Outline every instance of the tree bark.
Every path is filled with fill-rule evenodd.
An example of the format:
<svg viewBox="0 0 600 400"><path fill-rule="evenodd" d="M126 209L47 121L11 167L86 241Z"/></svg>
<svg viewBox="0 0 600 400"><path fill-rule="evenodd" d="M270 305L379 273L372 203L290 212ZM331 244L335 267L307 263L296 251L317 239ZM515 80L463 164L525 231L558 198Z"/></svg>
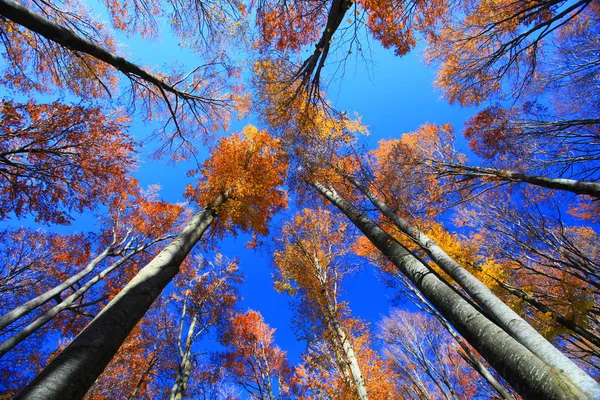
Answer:
<svg viewBox="0 0 600 400"><path fill-rule="evenodd" d="M135 255L156 243L165 239L161 238L152 241L136 249L123 257L96 275L68 297L29 324L4 342L0 344L0 358L17 345L34 333L61 312L69 308L92 287L110 273L125 263Z"/></svg>
<svg viewBox="0 0 600 400"><path fill-rule="evenodd" d="M110 247L108 247L88 264L85 268L55 287L17 307L7 313L0 318L0 330L26 315L33 310L59 295L67 289L85 277L103 260L109 255Z"/></svg>
<svg viewBox="0 0 600 400"><path fill-rule="evenodd" d="M432 240L419 230L397 215L380 199L366 187L351 177L347 177L351 183L366 195L376 207L388 218L406 235L423 249L439 267L459 284L493 320L497 324L516 340L528 349L541 360L556 369L561 371L573 382L580 382L583 387L600 389L597 383L571 360L557 349L515 312L503 302L485 285L448 255Z"/></svg>
<svg viewBox="0 0 600 400"><path fill-rule="evenodd" d="M170 396L170 400L181 400L183 397L187 389L187 385L192 369L192 355L191 348L193 341L194 333L199 315L195 314L194 315L187 333L185 347L183 353L179 352L182 359L179 366L175 383L172 388ZM182 314L183 319L185 316L185 308Z"/></svg>
<svg viewBox="0 0 600 400"><path fill-rule="evenodd" d="M450 163L441 162L434 165L434 168L439 169L442 175L459 175L474 178L485 178L510 182L522 182L538 186L556 190L569 191L573 193L600 198L600 184L595 182L583 181L561 178L552 178L543 176L531 175L512 171Z"/></svg>
<svg viewBox="0 0 600 400"><path fill-rule="evenodd" d="M345 362L349 367L356 392L360 400L368 400L367 390L366 389L364 379L352 346L346 335L346 334L341 324L333 313L331 305L328 305L330 316L330 320L340 343L341 343L344 354Z"/></svg>
<svg viewBox="0 0 600 400"><path fill-rule="evenodd" d="M216 217L215 208L226 200L226 195L222 194L205 209L193 216L183 231L131 280L121 291L60 354L18 395L17 399L61 400L82 398L116 353L123 342L165 287L179 271L179 267L187 255Z"/></svg>
<svg viewBox="0 0 600 400"><path fill-rule="evenodd" d="M541 360L485 316L412 254L371 220L332 190L318 183L314 183L313 187L348 217L353 223L402 273L408 277L424 296L457 330L524 398L535 399L600 399L600 385L585 373L579 380L573 381L560 370L554 368Z"/></svg>
<svg viewBox="0 0 600 400"><path fill-rule="evenodd" d="M87 54L112 66L129 77L136 77L149 83L157 87L162 93L169 92L180 98L188 100L201 100L201 99L188 93L183 92L168 84L158 77L152 74L135 64L130 62L122 57L115 55L96 44L53 22L31 11L25 7L11 0L0 0L0 15L70 50Z"/></svg>

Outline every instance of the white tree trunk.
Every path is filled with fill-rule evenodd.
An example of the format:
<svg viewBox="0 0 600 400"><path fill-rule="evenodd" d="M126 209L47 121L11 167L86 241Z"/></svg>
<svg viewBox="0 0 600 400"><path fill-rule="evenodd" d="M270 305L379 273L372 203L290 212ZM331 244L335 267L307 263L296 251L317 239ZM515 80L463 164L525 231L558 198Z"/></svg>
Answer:
<svg viewBox="0 0 600 400"><path fill-rule="evenodd" d="M416 228L409 225L407 221L401 218L373 193L368 188L351 178L351 182L368 197L375 206L398 227L401 231L422 248L441 269L455 280L500 327L544 362L566 375L572 382L591 393L595 391L600 398L600 387L597 382L582 370L571 360L557 349L507 305L503 302L485 285L448 255L432 240Z"/></svg>

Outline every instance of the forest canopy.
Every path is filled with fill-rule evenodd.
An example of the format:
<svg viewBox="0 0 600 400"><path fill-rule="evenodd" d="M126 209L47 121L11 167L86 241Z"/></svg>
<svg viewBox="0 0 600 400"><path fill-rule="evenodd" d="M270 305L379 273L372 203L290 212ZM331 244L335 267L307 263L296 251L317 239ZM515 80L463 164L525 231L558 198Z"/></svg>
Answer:
<svg viewBox="0 0 600 400"><path fill-rule="evenodd" d="M158 1L0 0L0 230L0 398L37 399L496 399L600 399L600 3L589 0L486 0L454 1L312 0L162 0Z"/></svg>

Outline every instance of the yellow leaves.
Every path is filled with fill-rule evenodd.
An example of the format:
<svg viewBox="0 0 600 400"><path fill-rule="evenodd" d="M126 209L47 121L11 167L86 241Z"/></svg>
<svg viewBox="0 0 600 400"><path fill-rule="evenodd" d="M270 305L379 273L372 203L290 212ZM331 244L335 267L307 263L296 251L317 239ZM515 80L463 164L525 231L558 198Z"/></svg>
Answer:
<svg viewBox="0 0 600 400"><path fill-rule="evenodd" d="M227 138L223 138L213 151L211 157L204 162L200 171L202 175L196 187L189 185L186 189L186 197L195 201L201 205L206 205L222 194L227 194L228 200L217 211L220 222L218 229L222 232L231 230L236 226L245 231L250 231L266 235L268 222L274 213L287 206L287 194L279 187L284 184L287 172L287 158L281 147L279 139L272 138L267 132L248 124L243 130L242 134L233 134Z"/></svg>

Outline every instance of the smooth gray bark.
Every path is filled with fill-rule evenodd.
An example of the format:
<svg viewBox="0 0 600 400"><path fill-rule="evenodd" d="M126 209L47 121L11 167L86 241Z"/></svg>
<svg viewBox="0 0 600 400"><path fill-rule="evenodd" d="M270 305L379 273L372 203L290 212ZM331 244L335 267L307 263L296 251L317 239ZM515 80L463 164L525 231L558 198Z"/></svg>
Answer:
<svg viewBox="0 0 600 400"><path fill-rule="evenodd" d="M0 331L15 321L21 318L38 307L57 296L92 272L93 269L104 259L109 255L111 247L108 247L96 257L84 268L76 274L61 283L55 287L17 307L7 313L0 318Z"/></svg>
<svg viewBox="0 0 600 400"><path fill-rule="evenodd" d="M448 255L432 240L395 213L371 191L353 178L349 177L350 182L366 195L381 213L387 217L406 235L423 249L440 268L457 282L495 322L509 334L543 361L554 368L562 371L571 381L585 392L594 393L594 389L600 397L600 387L596 381L556 348L513 310L503 302L485 285Z"/></svg>
<svg viewBox="0 0 600 400"><path fill-rule="evenodd" d="M61 400L82 398L116 353L137 322L141 319L164 288L179 271L179 267L187 255L216 217L214 209L226 200L224 193L202 211L193 216L183 231L131 280L121 291L60 354L15 398L20 399Z"/></svg>
<svg viewBox="0 0 600 400"><path fill-rule="evenodd" d="M198 318L198 314L194 314L189 328L187 333L185 346L184 349L180 349L181 362L180 362L177 375L176 380L171 390L170 400L181 400L185 394L192 369L192 362L193 362L191 349ZM182 315L183 319L185 316L185 306Z"/></svg>
<svg viewBox="0 0 600 400"><path fill-rule="evenodd" d="M346 362L350 370L357 395L362 400L368 400L367 392L362 374L352 346L347 336L338 319L332 316L331 321L338 339L342 346Z"/></svg>
<svg viewBox="0 0 600 400"><path fill-rule="evenodd" d="M480 374L501 397L506 400L514 400L514 398L504 386L497 380L483 363L477 354L473 352L465 341L445 318L434 308L412 284L406 282L406 285L421 302L426 309L428 313L430 313L443 325L463 351L464 354L458 352L465 361Z"/></svg>
<svg viewBox="0 0 600 400"><path fill-rule="evenodd" d="M11 0L0 0L0 15L70 50L87 54L112 66L130 78L134 78L141 79L156 86L160 90L164 98L164 92L169 92L183 99L190 100L201 100L201 99L188 93L180 91L171 85L140 67L119 56L113 54L98 45L51 21L31 11L25 7Z"/></svg>
<svg viewBox="0 0 600 400"><path fill-rule="evenodd" d="M580 382L573 382L560 370L554 368L541 360L484 315L405 248L370 219L332 190L318 183L313 183L315 188L350 219L357 228L407 277L423 295L457 330L510 384L519 394L528 399L600 399L600 386L596 383L586 386Z"/></svg>
<svg viewBox="0 0 600 400"><path fill-rule="evenodd" d="M567 191L582 195L588 195L593 197L600 198L600 183L561 178L552 178L543 176L531 175L512 171L450 163L441 162L435 164L435 168L441 170L441 175L460 175L473 178L485 178L510 182L522 182L551 189Z"/></svg>

